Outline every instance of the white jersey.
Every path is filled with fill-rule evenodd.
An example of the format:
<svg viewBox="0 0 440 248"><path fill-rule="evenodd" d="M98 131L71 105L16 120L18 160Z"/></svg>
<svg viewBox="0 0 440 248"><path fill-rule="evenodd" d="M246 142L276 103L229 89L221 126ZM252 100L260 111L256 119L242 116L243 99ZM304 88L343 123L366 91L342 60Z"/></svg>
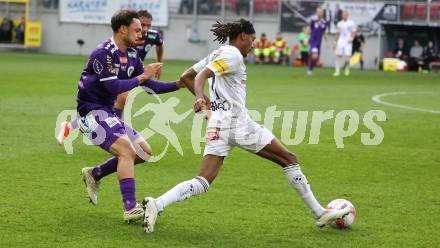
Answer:
<svg viewBox="0 0 440 248"><path fill-rule="evenodd" d="M209 87L212 113L208 123L208 127L225 128L237 127L250 120L246 107L246 67L243 60L243 56L237 48L229 45L225 45L214 51L204 59L193 65L193 69L198 73L206 67L216 75L209 79Z"/></svg>
<svg viewBox="0 0 440 248"><path fill-rule="evenodd" d="M337 40L338 45L347 45L351 42L349 42L352 38L353 31L354 32L356 32L356 27L355 23L351 20L347 20L347 21L342 20L337 24L337 28L339 32L339 37L338 42Z"/></svg>

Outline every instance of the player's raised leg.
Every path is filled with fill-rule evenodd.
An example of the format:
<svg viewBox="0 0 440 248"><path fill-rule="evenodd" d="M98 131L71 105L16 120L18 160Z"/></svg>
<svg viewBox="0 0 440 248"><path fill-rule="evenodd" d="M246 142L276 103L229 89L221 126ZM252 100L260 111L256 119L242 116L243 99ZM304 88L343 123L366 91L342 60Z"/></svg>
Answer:
<svg viewBox="0 0 440 248"><path fill-rule="evenodd" d="M319 226L323 226L338 218L339 218L348 213L348 209L338 210L332 210L323 208L314 196L309 183L307 179L301 170L297 157L283 146L277 138L273 138L273 140L256 154L274 162L282 166L288 182L295 190L299 195L310 210L316 219L316 224Z"/></svg>
<svg viewBox="0 0 440 248"><path fill-rule="evenodd" d="M203 193L207 192L210 185L216 177L223 163L224 157L209 154L204 156L201 165L200 171L197 177L180 183L156 199L149 197L144 198L143 203L145 208L144 227L145 232L149 233L153 232L158 213L164 210L164 208L176 202L182 201Z"/></svg>

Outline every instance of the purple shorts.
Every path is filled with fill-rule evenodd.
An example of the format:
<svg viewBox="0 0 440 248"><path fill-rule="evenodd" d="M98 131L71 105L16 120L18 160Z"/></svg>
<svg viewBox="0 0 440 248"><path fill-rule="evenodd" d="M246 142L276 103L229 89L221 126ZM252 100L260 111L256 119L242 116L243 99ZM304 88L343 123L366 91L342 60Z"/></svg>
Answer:
<svg viewBox="0 0 440 248"><path fill-rule="evenodd" d="M78 125L81 132L91 140L94 145L100 146L103 150L109 151L111 145L120 137L126 134L132 142L139 138L140 136L136 130L135 130L129 125L125 123L111 111L103 110L93 110L85 116L80 118L78 121Z"/></svg>

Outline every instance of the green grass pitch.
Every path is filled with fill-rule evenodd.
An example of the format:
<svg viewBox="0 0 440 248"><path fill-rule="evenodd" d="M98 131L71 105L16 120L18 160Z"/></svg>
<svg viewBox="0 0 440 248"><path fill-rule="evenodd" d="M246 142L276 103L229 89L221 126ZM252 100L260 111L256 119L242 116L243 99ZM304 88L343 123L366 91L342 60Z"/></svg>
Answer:
<svg viewBox="0 0 440 248"><path fill-rule="evenodd" d="M361 118L367 110L380 109L386 112L387 121L378 123L386 135L379 146L366 146L361 143L361 131L369 131L360 123L358 132L344 140L345 148L337 150L333 136L334 119L324 122L318 145L308 144L310 125L309 121L305 141L298 145L289 147L297 156L317 198L323 205L336 198L347 198L357 207L357 218L351 230L320 229L315 227L313 218L301 200L289 186L280 167L236 148L226 160L220 174L207 194L171 206L159 217L155 234L145 235L139 223L127 225L122 220L122 207L116 175L105 178L101 185L98 206L89 205L80 175L81 167L99 164L110 156L100 149L75 141L73 154L69 155L57 144L54 135L55 122L59 111L76 108L77 81L87 57L2 53L0 57L0 247L340 247L439 247L440 243L440 114L384 106L370 100L374 95L391 92L434 92L429 95L416 94L386 97L382 99L397 104L440 111L440 76L434 74L392 73L353 70L349 77L333 78L331 69L318 69L313 77L305 76L305 68L292 68L277 66L248 65L247 106L263 113L267 107L274 105L281 111L297 111L356 110ZM171 126L178 135L185 155L181 156L171 147L164 158L156 163L144 164L136 168L137 199L147 195L158 196L179 182L192 178L197 174L202 155L193 153L190 141L192 114L180 124ZM176 79L192 62L166 61L162 80ZM182 100L175 111L182 113L192 108L194 98L186 89L174 94L161 95L163 101L174 95ZM165 142L159 134L148 139L155 153L161 151ZM155 99L146 94L136 99L135 106L140 106ZM134 126L139 129L145 128L149 121L147 117L135 119ZM281 122L279 117L275 121L274 134L280 136Z"/></svg>

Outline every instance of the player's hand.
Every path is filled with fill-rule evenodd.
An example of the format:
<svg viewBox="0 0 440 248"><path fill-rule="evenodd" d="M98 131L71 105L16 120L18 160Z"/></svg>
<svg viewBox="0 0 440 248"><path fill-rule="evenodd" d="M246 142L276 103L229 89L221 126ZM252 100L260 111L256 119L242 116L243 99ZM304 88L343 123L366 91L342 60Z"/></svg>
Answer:
<svg viewBox="0 0 440 248"><path fill-rule="evenodd" d="M150 79L157 73L157 71L161 69L163 65L163 63L150 63L145 69L143 74L141 74L143 81Z"/></svg>
<svg viewBox="0 0 440 248"><path fill-rule="evenodd" d="M203 98L199 98L197 99L196 100L194 106L194 111L197 113L203 110L206 110L206 100Z"/></svg>
<svg viewBox="0 0 440 248"><path fill-rule="evenodd" d="M156 72L155 77L158 81L159 80L162 72L162 68L161 68Z"/></svg>
<svg viewBox="0 0 440 248"><path fill-rule="evenodd" d="M334 51L335 49L336 51L337 44L338 43L334 42L332 47Z"/></svg>

